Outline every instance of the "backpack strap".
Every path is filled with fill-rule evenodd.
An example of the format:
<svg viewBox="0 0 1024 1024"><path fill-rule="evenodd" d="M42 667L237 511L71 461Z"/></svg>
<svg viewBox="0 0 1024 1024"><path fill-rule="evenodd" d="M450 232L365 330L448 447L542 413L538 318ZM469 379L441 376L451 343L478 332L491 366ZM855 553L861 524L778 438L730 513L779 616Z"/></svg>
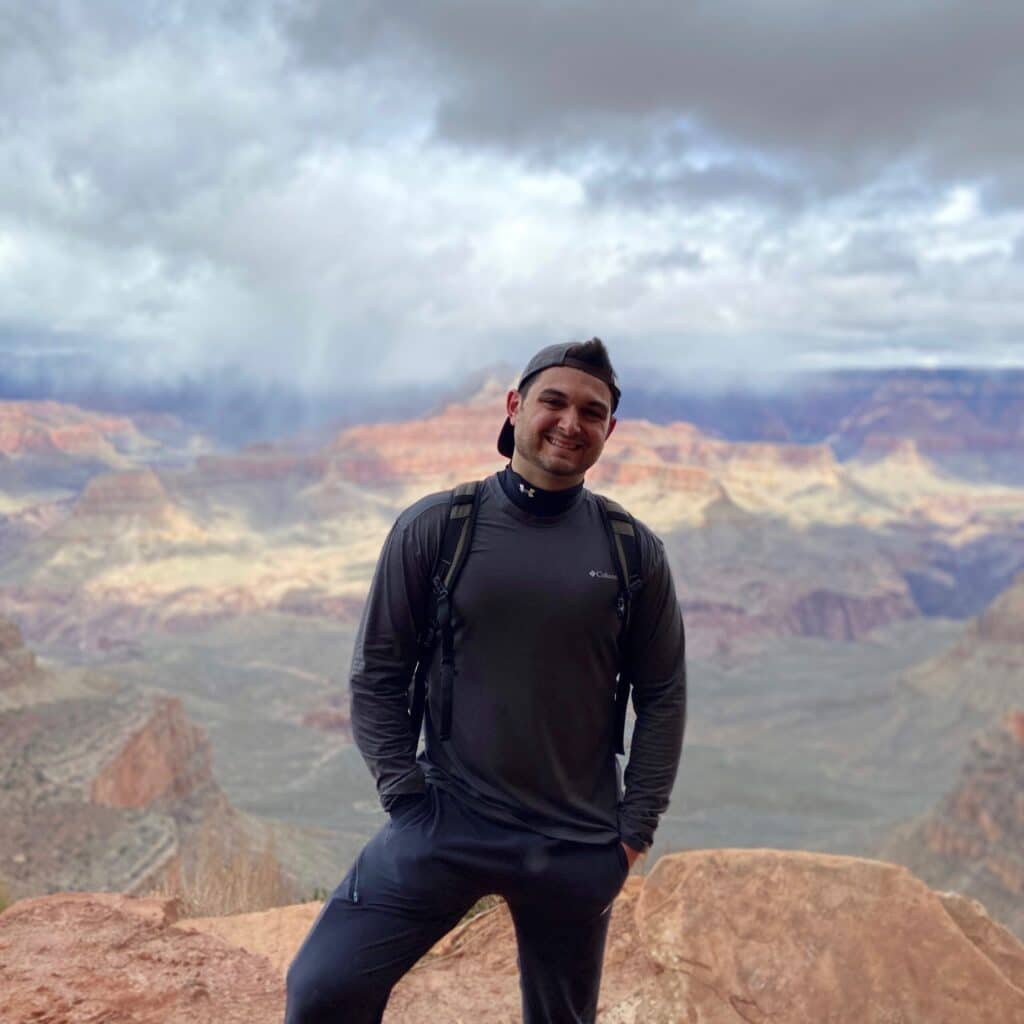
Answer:
<svg viewBox="0 0 1024 1024"><path fill-rule="evenodd" d="M634 519L620 504L603 495L597 495L605 526L619 583L619 591L616 601L616 609L620 622L618 641L619 653L619 671L615 697L615 749L618 754L625 754L625 725L631 686L627 661L627 635L630 622L633 596L643 587L639 550Z"/></svg>
<svg viewBox="0 0 1024 1024"><path fill-rule="evenodd" d="M413 691L410 709L410 723L414 742L418 742L426 701L426 684L436 642L440 635L442 647L440 686L441 715L438 735L443 741L451 737L452 693L455 670L451 596L470 549L481 489L478 480L458 485L452 492L442 540L431 581L432 590L426 626L418 642L418 658L413 681Z"/></svg>

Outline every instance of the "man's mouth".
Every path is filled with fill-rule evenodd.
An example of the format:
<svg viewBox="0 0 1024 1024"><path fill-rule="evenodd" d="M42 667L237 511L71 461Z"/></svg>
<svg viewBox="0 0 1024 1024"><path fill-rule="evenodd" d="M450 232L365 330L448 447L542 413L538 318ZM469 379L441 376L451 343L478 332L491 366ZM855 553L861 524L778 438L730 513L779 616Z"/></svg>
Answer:
<svg viewBox="0 0 1024 1024"><path fill-rule="evenodd" d="M572 442L559 439L550 435L545 435L545 439L551 444L556 447L570 451L574 451L582 448L582 444L578 442Z"/></svg>

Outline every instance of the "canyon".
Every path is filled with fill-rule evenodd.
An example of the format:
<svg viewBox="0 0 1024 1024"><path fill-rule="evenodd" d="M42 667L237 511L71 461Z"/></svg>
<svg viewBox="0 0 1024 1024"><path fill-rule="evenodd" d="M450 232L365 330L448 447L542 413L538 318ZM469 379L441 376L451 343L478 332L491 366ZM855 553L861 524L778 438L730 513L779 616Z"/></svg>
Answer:
<svg viewBox="0 0 1024 1024"><path fill-rule="evenodd" d="M273 834L284 870L299 893L332 887L353 855L385 819L350 733L345 685L353 634L381 542L398 511L417 496L493 472L506 377L491 373L418 418L344 426L329 435L222 449L197 429L164 414L113 415L54 403L0 402L0 749L7 762L3 797L12 822L0 836L0 877L17 897L77 887L140 891L199 840L203 822L226 820L256 848ZM691 422L659 415L659 400L641 394L622 419L588 485L611 494L663 536L687 623L691 684L690 724L677 793L660 829L653 857L700 846L771 846L903 859L937 886L943 877L912 852L923 843L963 889L1016 835L1002 810L998 835L954 841L968 825L913 831L930 814L941 816L967 777L977 825L994 815L983 794L1003 784L972 769L979 743L1003 743L1005 714L1020 704L1024 489L1019 473L1024 385L1011 373L999 381L895 375L829 384L810 404L780 399L690 402ZM1011 886L977 891L999 919L1019 929L1021 894ZM44 852L48 835L60 836L60 858Z"/></svg>
<svg viewBox="0 0 1024 1024"><path fill-rule="evenodd" d="M215 831L223 848L257 844L265 827L247 820L232 807L213 777L211 744L205 732L186 717L181 699L142 691L91 670L41 668L13 623L0 619L0 829L0 876L10 899L66 890L110 890L136 894L169 887L184 872L193 872L203 837Z"/></svg>

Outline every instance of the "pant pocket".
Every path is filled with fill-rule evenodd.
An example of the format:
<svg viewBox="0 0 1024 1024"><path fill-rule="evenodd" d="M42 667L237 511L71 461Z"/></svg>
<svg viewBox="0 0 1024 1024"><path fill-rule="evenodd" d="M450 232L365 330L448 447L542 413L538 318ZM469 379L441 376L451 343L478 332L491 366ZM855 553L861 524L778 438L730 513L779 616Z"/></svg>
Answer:
<svg viewBox="0 0 1024 1024"><path fill-rule="evenodd" d="M359 872L362 853L360 853L353 864L345 881L343 882L342 887L346 899L353 904L359 904Z"/></svg>
<svg viewBox="0 0 1024 1024"><path fill-rule="evenodd" d="M624 877L628 875L630 868L629 860L622 842L617 840L616 847L616 851L618 856L620 867Z"/></svg>

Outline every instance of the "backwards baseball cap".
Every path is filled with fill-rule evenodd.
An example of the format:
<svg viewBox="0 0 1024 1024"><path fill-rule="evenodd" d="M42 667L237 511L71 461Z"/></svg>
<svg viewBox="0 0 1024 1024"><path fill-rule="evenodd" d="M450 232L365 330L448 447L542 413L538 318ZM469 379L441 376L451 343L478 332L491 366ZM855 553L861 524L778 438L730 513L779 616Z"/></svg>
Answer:
<svg viewBox="0 0 1024 1024"><path fill-rule="evenodd" d="M539 351L529 362L519 378L517 388L521 389L528 380L544 370L552 367L567 366L584 372L604 382L611 392L613 414L619 403L621 394L614 371L610 365L602 366L577 358L573 354L585 343L577 342L570 342L546 347ZM510 459L514 453L514 431L511 423L507 417L499 435L497 447L500 454ZM596 337L591 341L600 341Z"/></svg>

